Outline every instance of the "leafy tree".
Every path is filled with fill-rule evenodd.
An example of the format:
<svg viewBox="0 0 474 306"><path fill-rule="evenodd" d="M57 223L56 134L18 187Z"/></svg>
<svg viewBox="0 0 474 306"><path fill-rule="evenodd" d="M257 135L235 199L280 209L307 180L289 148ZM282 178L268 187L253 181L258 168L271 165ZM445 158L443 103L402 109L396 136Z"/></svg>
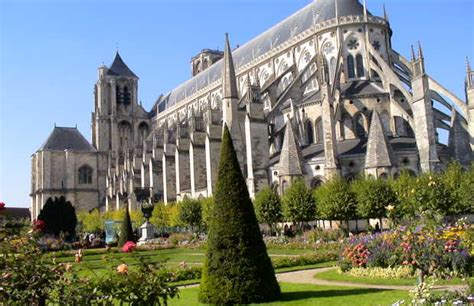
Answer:
<svg viewBox="0 0 474 306"><path fill-rule="evenodd" d="M396 196L389 183L385 180L368 178L368 179L361 178L356 180L351 184L352 192L354 193L357 205L357 216L365 218L382 218L386 216L387 212L386 208L390 206L395 207L396 201Z"/></svg>
<svg viewBox="0 0 474 306"><path fill-rule="evenodd" d="M170 226L173 227L184 226L185 224L181 221L179 213L180 213L180 203L168 203L167 206L169 211L170 219Z"/></svg>
<svg viewBox="0 0 474 306"><path fill-rule="evenodd" d="M52 198L48 198L43 208L38 216L38 220L43 220L46 224L45 232L58 236L61 232L65 234L67 239L73 239L75 236L75 231L77 223L77 219L74 206L68 201L66 201L65 197L61 196L60 198L55 197L54 200Z"/></svg>
<svg viewBox="0 0 474 306"><path fill-rule="evenodd" d="M421 213L426 211L437 212L443 215L448 215L451 206L453 202L449 188L444 184L439 175L428 173L420 176L413 180L409 196L409 204L411 207L412 216L419 216Z"/></svg>
<svg viewBox="0 0 474 306"><path fill-rule="evenodd" d="M210 223L210 218L214 204L214 198L212 197L208 197L200 200L202 208L202 224L205 230L206 228L206 231L209 227Z"/></svg>
<svg viewBox="0 0 474 306"><path fill-rule="evenodd" d="M348 221L356 217L356 206L355 195L351 190L350 185L347 181L340 177L335 177L314 191L314 196L318 204L318 216L328 220L346 221L346 226L348 230Z"/></svg>
<svg viewBox="0 0 474 306"><path fill-rule="evenodd" d="M306 185L302 179L294 180L283 196L282 200L284 216L287 221L290 221L296 224L298 229L301 230L303 223L314 220L315 219L316 205L310 189L306 187Z"/></svg>
<svg viewBox="0 0 474 306"><path fill-rule="evenodd" d="M397 179L393 179L389 181L391 187L395 194L397 201L393 214L396 218L400 219L406 216L415 216L414 208L411 202L411 198L415 188L416 177L411 176L408 172L402 171L400 175Z"/></svg>
<svg viewBox="0 0 474 306"><path fill-rule="evenodd" d="M104 229L104 224L103 215L99 212L98 208L93 210L89 212L87 211L82 211L77 214L77 216L79 220L82 225L82 230L83 232L92 233L99 233L103 231Z"/></svg>
<svg viewBox="0 0 474 306"><path fill-rule="evenodd" d="M122 222L121 227L118 244L119 247L121 247L128 241L134 241L135 239L133 231L132 224L129 212L128 207L126 207L124 217Z"/></svg>
<svg viewBox="0 0 474 306"><path fill-rule="evenodd" d="M171 226L170 215L169 207L163 202L158 202L160 203L156 203L150 219L150 221L156 228L161 229Z"/></svg>
<svg viewBox="0 0 474 306"><path fill-rule="evenodd" d="M191 231L195 232L194 231L199 228L202 222L202 209L201 204L198 200L190 199L186 197L179 205L179 218L181 222L187 226L191 227Z"/></svg>
<svg viewBox="0 0 474 306"><path fill-rule="evenodd" d="M228 127L224 126L221 148L221 153L215 192L215 204L212 210L208 239L208 245L205 264L203 269L200 289L199 300L204 303L223 305L234 304L245 304L275 300L280 296L280 289L273 268L260 232L256 217L232 142Z"/></svg>
<svg viewBox="0 0 474 306"><path fill-rule="evenodd" d="M467 171L462 168L459 162L451 162L441 176L441 180L444 186L448 189L452 199L452 204L449 210L449 215L455 215L468 214L474 211L473 205L474 201L474 163Z"/></svg>
<svg viewBox="0 0 474 306"><path fill-rule="evenodd" d="M257 220L261 223L269 224L268 225L270 229L270 234L276 231L276 223L283 221L282 208L280 198L270 187L266 187L258 193L254 201L254 205L257 218Z"/></svg>

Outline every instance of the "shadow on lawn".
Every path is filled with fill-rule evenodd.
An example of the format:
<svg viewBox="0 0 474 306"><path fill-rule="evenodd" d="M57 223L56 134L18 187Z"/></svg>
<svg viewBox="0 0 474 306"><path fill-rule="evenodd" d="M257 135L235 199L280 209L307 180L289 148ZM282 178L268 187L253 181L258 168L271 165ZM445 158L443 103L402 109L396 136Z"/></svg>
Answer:
<svg viewBox="0 0 474 306"><path fill-rule="evenodd" d="M332 297L358 295L364 294L377 293L382 292L388 290L381 289L359 288L358 289L336 290L305 291L287 292L282 292L281 296L280 301L292 301L309 299L316 298Z"/></svg>

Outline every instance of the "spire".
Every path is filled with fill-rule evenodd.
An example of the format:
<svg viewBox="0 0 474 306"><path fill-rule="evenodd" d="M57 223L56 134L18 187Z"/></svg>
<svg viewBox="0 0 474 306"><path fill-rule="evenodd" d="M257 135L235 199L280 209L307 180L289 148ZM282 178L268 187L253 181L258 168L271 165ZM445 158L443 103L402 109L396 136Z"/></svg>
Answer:
<svg viewBox="0 0 474 306"><path fill-rule="evenodd" d="M226 33L225 46L224 53L222 77L223 75L223 98L238 98L237 85L234 66L231 49L230 46L228 33Z"/></svg>
<svg viewBox="0 0 474 306"><path fill-rule="evenodd" d="M471 71L471 67L469 59L470 58L466 56L466 63L467 73L470 73Z"/></svg>
<svg viewBox="0 0 474 306"><path fill-rule="evenodd" d="M390 145L385 135L382 123L378 112L374 109L372 116L371 124L370 126L367 144L367 152L366 157L365 168L392 167L392 154Z"/></svg>
<svg viewBox="0 0 474 306"><path fill-rule="evenodd" d="M336 23L339 24L339 15L338 4L338 0L334 0L335 4L335 13Z"/></svg>
<svg viewBox="0 0 474 306"><path fill-rule="evenodd" d="M418 55L421 60L423 57L423 53L422 46L420 41L418 41Z"/></svg>
<svg viewBox="0 0 474 306"><path fill-rule="evenodd" d="M299 145L297 144L291 120L289 117L286 124L286 128L278 166L279 172L278 176L300 176L304 174L302 163L302 154Z"/></svg>
<svg viewBox="0 0 474 306"><path fill-rule="evenodd" d="M364 21L367 21L368 17L367 7L366 2L366 0L363 0L363 4L364 16Z"/></svg>
<svg viewBox="0 0 474 306"><path fill-rule="evenodd" d="M383 5L384 17L384 18L387 22L389 21L389 17L387 12L385 2Z"/></svg>
<svg viewBox="0 0 474 306"><path fill-rule="evenodd" d="M138 79L138 78L129 68L125 63L121 57L118 51L117 50L115 58L111 66L107 72L107 75L114 76L121 76L130 77Z"/></svg>
<svg viewBox="0 0 474 306"><path fill-rule="evenodd" d="M416 60L416 56L415 52L414 47L415 46L411 45L411 60L414 61Z"/></svg>

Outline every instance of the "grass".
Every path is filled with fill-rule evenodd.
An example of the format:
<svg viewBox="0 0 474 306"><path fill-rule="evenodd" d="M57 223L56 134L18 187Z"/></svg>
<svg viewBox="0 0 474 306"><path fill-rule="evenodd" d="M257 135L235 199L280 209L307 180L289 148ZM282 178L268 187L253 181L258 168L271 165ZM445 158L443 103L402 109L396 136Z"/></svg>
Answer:
<svg viewBox="0 0 474 306"><path fill-rule="evenodd" d="M399 300L408 300L408 292L395 290L382 290L361 288L321 286L306 284L294 284L284 283L279 285L281 285L282 293L281 299L277 302L258 304L259 305L294 305L303 306L310 305L327 306L348 305L367 306L390 305ZM205 305L198 302L197 300L199 289L198 287L181 289L179 293L179 298L175 298L169 301L169 306Z"/></svg>
<svg viewBox="0 0 474 306"><path fill-rule="evenodd" d="M132 268L140 263L139 256L151 263L160 263L169 268L176 268L183 262L190 266L199 266L203 264L205 259L205 250L198 248L194 249L186 248L168 248L170 249L148 250L139 250L133 253L121 253L114 249L108 252L100 250L84 250L81 263L74 265L74 271L80 276L100 276L113 271L118 264L125 263ZM314 251L302 249L292 249L288 250L276 249L268 249L270 257L294 256L311 253ZM57 254L56 262L61 263L74 262L74 255L70 254L59 253ZM295 267L281 269L281 271L292 271L304 269L304 267L295 268ZM321 265L311 265L310 267L321 267ZM54 254L49 255L54 257Z"/></svg>
<svg viewBox="0 0 474 306"><path fill-rule="evenodd" d="M315 278L323 280L332 281L347 282L359 284L359 283L379 285L399 285L410 286L414 285L417 281L415 277L411 278L401 279L385 279L362 277L357 277L346 274L342 274L338 273L336 269L332 269L327 271L315 274ZM456 278L449 280L440 280L435 283L441 285L451 284L452 285L465 284L460 278Z"/></svg>

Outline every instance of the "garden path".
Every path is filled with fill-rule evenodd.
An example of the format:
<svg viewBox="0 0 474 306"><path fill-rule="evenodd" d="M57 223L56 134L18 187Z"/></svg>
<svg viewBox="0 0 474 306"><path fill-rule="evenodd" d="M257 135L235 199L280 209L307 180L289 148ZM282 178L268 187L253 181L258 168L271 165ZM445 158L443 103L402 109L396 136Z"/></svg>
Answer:
<svg viewBox="0 0 474 306"><path fill-rule="evenodd" d="M327 271L333 269L335 269L331 267L321 268L297 271L281 273L277 274L277 278L279 282L293 283L306 284L312 284L328 286L354 287L365 288L392 290L409 290L413 289L413 286L389 285L381 285L367 284L347 282L333 281L328 281L315 278L314 277L315 274ZM434 289L439 290L461 290L466 286L460 285L438 285L433 287Z"/></svg>

